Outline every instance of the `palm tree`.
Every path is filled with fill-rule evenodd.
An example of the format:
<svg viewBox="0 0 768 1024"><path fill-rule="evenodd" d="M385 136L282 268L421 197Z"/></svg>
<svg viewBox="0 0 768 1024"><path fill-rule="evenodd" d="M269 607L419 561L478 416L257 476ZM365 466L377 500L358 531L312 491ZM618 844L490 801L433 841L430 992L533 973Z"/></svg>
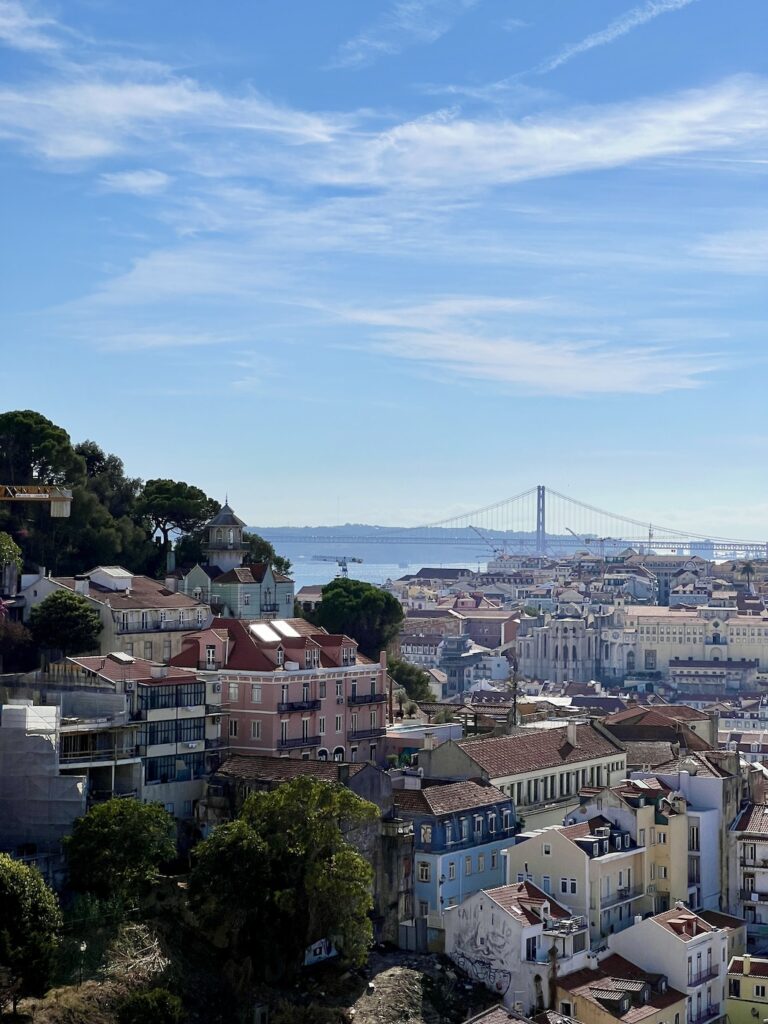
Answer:
<svg viewBox="0 0 768 1024"><path fill-rule="evenodd" d="M747 586L749 587L752 577L755 573L755 565L753 561L749 560L745 560L742 564L740 570L740 575L747 580Z"/></svg>

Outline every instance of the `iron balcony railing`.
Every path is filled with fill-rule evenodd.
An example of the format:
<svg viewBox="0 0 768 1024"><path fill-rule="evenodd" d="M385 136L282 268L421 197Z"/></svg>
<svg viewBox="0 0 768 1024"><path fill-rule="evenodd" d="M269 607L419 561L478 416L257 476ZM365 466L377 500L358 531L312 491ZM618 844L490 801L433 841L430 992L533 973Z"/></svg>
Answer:
<svg viewBox="0 0 768 1024"><path fill-rule="evenodd" d="M374 729L358 730L352 730L347 732L347 739L351 742L363 740L377 739L386 735L386 728L372 728Z"/></svg>
<svg viewBox="0 0 768 1024"><path fill-rule="evenodd" d="M285 713L296 711L308 711L319 710L321 707L321 701L318 699L310 699L308 700L301 700L282 702L278 703L277 708L278 712Z"/></svg>
<svg viewBox="0 0 768 1024"><path fill-rule="evenodd" d="M618 889L609 895L601 896L599 900L599 904L602 912L618 905L624 903L637 899L645 895L645 891L644 887L627 887Z"/></svg>
<svg viewBox="0 0 768 1024"><path fill-rule="evenodd" d="M707 1007L703 1008L695 1014L691 1014L688 1018L687 1024L704 1024L717 1018L721 1015L720 1004L709 1004Z"/></svg>
<svg viewBox="0 0 768 1024"><path fill-rule="evenodd" d="M748 890L742 889L740 892L740 899L747 902L768 902L768 892L757 892L753 890Z"/></svg>
<svg viewBox="0 0 768 1024"><path fill-rule="evenodd" d="M115 761L136 758L140 755L138 746L123 748L112 748L101 750L70 751L60 751L59 759L60 763L71 762L82 762Z"/></svg>
<svg viewBox="0 0 768 1024"><path fill-rule="evenodd" d="M383 693L377 693L375 694L356 694L350 695L348 702L351 704L359 705L384 703L388 697Z"/></svg>
<svg viewBox="0 0 768 1024"><path fill-rule="evenodd" d="M301 747L319 746L322 738L319 736L309 736L307 737L279 739L277 743L278 749L289 749Z"/></svg>
<svg viewBox="0 0 768 1024"><path fill-rule="evenodd" d="M261 603L260 608L261 613L276 613L279 609L279 604L275 602L276 603Z"/></svg>
<svg viewBox="0 0 768 1024"><path fill-rule="evenodd" d="M688 982L688 987L698 986L714 979L718 976L719 970L718 971L719 964L707 964L709 965L694 973L689 973Z"/></svg>

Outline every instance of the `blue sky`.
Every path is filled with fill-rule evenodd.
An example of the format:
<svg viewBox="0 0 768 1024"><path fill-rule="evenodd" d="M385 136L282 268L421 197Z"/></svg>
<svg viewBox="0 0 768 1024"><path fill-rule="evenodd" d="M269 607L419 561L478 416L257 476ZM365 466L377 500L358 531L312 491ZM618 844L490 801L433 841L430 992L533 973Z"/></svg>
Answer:
<svg viewBox="0 0 768 1024"><path fill-rule="evenodd" d="M765 405L768 244L768 4L763 0L272 0L62 0L58 3L0 0L0 169L3 177L1 315L4 406L37 408L80 438L91 437L123 457L132 475L184 478L231 502L254 525L376 521L412 525L470 510L541 482L593 504L658 522L731 536L768 538Z"/></svg>

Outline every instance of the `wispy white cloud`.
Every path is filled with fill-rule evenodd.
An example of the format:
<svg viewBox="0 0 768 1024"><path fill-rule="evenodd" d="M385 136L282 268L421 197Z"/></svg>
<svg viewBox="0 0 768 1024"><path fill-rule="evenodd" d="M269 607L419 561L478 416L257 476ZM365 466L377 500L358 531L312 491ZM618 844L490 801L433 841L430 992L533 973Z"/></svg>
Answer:
<svg viewBox="0 0 768 1024"><path fill-rule="evenodd" d="M709 234L690 246L692 254L710 261L720 269L733 273L753 275L764 275L768 270L768 228L751 228Z"/></svg>
<svg viewBox="0 0 768 1024"><path fill-rule="evenodd" d="M547 73L559 67L579 55L597 47L607 45L630 32L663 14L681 9L690 5L696 0L647 0L644 4L631 9L613 21L605 28L589 35L577 43L567 45L556 54L543 62L535 70L539 73Z"/></svg>
<svg viewBox="0 0 768 1024"><path fill-rule="evenodd" d="M55 33L57 23L50 17L32 15L18 0L0 0L0 44L18 50L37 53L49 54L59 49L60 42Z"/></svg>
<svg viewBox="0 0 768 1024"><path fill-rule="evenodd" d="M358 68L369 65L381 57L395 55L412 45L433 43L446 33L464 12L475 5L480 0L395 0L388 12L371 26L343 44L339 49L330 66L338 68Z"/></svg>
<svg viewBox="0 0 768 1024"><path fill-rule="evenodd" d="M592 328L589 339L573 341L564 330L556 331L545 319L538 324L538 332L555 336L537 338L536 319L526 314L552 313L552 302L457 296L414 306L373 307L339 310L340 318L371 327L370 343L375 350L398 359L428 367L436 374L446 373L460 380L480 381L524 393L582 396L611 393L651 394L699 387L708 374L719 368L720 358L665 345L644 334L627 343L599 336L601 332Z"/></svg>
<svg viewBox="0 0 768 1024"><path fill-rule="evenodd" d="M148 169L136 170L107 173L102 174L99 179L102 187L109 191L144 196L156 194L165 190L172 179L170 175L158 170Z"/></svg>

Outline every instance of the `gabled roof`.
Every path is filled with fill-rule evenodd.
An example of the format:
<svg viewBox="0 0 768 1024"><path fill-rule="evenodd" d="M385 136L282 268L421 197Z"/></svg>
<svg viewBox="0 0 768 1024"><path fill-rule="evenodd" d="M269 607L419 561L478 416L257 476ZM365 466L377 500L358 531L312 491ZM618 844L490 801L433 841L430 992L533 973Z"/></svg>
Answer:
<svg viewBox="0 0 768 1024"><path fill-rule="evenodd" d="M226 584L230 583L243 584L258 584L262 582L269 567L269 563L264 562L236 567L214 578L213 582L217 584Z"/></svg>
<svg viewBox="0 0 768 1024"><path fill-rule="evenodd" d="M768 959L751 956L749 959L750 963L749 968L749 976L753 976L763 978L768 977ZM728 975L744 975L744 957L733 957L730 962L727 971Z"/></svg>
<svg viewBox="0 0 768 1024"><path fill-rule="evenodd" d="M567 727L541 730L521 729L512 735L487 739L459 741L456 745L492 778L507 776L612 755L624 751L623 746L617 741L605 736L590 724L576 725L577 746L572 746L567 739Z"/></svg>
<svg viewBox="0 0 768 1024"><path fill-rule="evenodd" d="M747 833L757 836L768 837L768 805L751 803L744 808L731 828L731 831Z"/></svg>
<svg viewBox="0 0 768 1024"><path fill-rule="evenodd" d="M747 927L744 919L736 917L713 910L701 910L698 915L715 928L719 928L727 930L736 930Z"/></svg>
<svg viewBox="0 0 768 1024"><path fill-rule="evenodd" d="M715 755L716 751L702 752L690 752L682 754L654 767L654 771L664 775L684 771L703 777L720 778L729 778L732 774L718 765L716 759L707 755Z"/></svg>
<svg viewBox="0 0 768 1024"><path fill-rule="evenodd" d="M715 927L694 912L685 907L676 907L656 915L650 919L659 926L670 932L682 941L687 942L703 934L714 931Z"/></svg>
<svg viewBox="0 0 768 1024"><path fill-rule="evenodd" d="M593 968L585 968L558 978L557 987L587 1000L605 1011L604 1000L607 995L631 994L636 991L634 983L639 981L651 985L651 995L647 1004L638 1005L633 1001L625 1015L611 1014L627 1024L634 1024L639 1021L656 1017L660 1011L686 999L684 994L670 987L663 994L655 990L660 975L645 972L629 961L617 954L612 954L601 961Z"/></svg>
<svg viewBox="0 0 768 1024"><path fill-rule="evenodd" d="M549 903L549 916L554 919L565 920L574 916L570 910L560 904L551 896L531 882L521 882L482 891L485 895L505 911L529 924L536 924L542 921L542 906Z"/></svg>
<svg viewBox="0 0 768 1024"><path fill-rule="evenodd" d="M416 813L423 813L439 816L510 801L508 797L494 786L483 786L471 781L426 787L419 790L397 789L393 791L393 800L401 810Z"/></svg>
<svg viewBox="0 0 768 1024"><path fill-rule="evenodd" d="M189 609L203 607L200 602L182 593L168 590L164 583L145 576L133 575L130 589L124 591L110 589L90 580L88 598L101 604L105 604L114 610L151 609ZM76 590L74 577L51 577L50 581L72 591Z"/></svg>

